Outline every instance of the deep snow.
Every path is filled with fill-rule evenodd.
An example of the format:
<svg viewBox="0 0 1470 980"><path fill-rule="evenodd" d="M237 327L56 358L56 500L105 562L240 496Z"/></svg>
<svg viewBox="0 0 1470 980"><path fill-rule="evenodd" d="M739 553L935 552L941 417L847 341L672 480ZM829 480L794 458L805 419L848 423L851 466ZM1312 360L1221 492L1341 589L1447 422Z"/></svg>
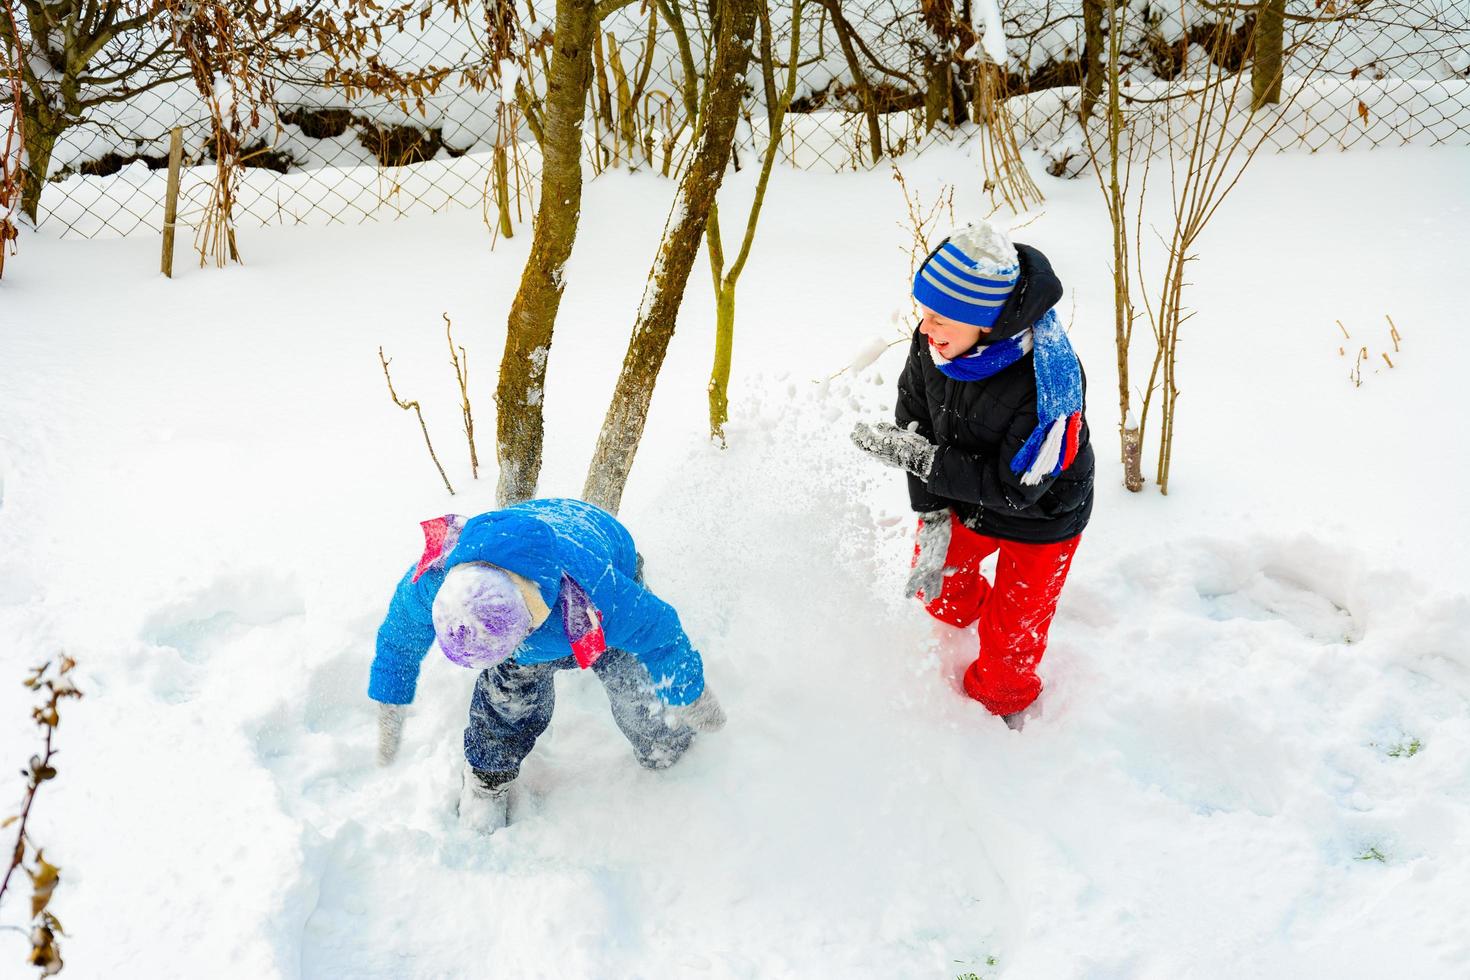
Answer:
<svg viewBox="0 0 1470 980"><path fill-rule="evenodd" d="M561 674L557 718L524 770L510 828L485 841L456 826L461 729L473 674L431 656L394 767L374 767L374 707L364 695L373 634L398 576L420 553L418 520L491 507L494 472L470 481L440 312L469 352L482 462L492 458L494 367L530 232L490 249L476 213L349 228L241 230L247 267L157 275L156 241L23 242L0 287L0 741L15 765L31 751L22 668L65 649L88 697L64 715L58 781L45 787L33 834L64 871L56 900L70 976L505 977L1458 977L1470 971L1462 908L1470 886L1470 559L1463 496L1470 460L1459 416L1470 150L1260 158L1201 243L1182 358L1180 425L1170 497L1122 491L1112 435L1117 413L1107 235L1095 183L1044 178L1045 214L1016 236L1046 251L1069 288L1059 311L1088 370L1100 496L1053 631L1039 713L1017 734L957 693L974 639L931 622L901 596L913 528L900 478L851 449L852 421L887 415L904 347L874 348L902 336L908 268L898 187L886 172L838 176L778 172L741 290L729 449L709 446L704 418L714 307L700 258L621 512L647 557L649 585L678 607L732 721L665 774L638 769L591 677ZM578 492L669 202L667 181L613 174L590 184L549 366L545 494ZM975 158L941 147L903 165L913 187L958 182L957 213L982 214ZM419 399L459 496L444 495L411 416L390 405L375 350L382 343L401 395ZM749 192L749 171L721 196L730 215ZM0 932L0 962L20 964L23 943ZM1372 351L1359 388L1348 377L1358 344ZM1385 312L1405 338L1392 354Z"/></svg>

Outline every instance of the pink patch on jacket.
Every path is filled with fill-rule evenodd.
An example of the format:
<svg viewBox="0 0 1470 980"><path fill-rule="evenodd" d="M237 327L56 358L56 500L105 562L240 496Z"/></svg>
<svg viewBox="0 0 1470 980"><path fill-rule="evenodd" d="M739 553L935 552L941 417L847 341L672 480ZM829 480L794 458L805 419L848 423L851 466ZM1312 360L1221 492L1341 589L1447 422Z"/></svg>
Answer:
<svg viewBox="0 0 1470 980"><path fill-rule="evenodd" d="M425 549L415 568L412 581L417 582L426 571L433 567L442 567L443 561L453 549L466 520L458 515L444 515L421 523L425 539Z"/></svg>
<svg viewBox="0 0 1470 980"><path fill-rule="evenodd" d="M588 669L606 650L606 639L601 623L601 615L579 584L568 575L563 573L560 605L564 629L576 660L582 669Z"/></svg>

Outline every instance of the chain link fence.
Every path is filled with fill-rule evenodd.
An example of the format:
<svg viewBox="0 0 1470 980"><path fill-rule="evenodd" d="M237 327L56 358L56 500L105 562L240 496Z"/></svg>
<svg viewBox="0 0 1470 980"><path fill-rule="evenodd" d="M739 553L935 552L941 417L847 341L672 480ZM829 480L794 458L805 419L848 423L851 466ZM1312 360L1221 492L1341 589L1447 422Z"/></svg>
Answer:
<svg viewBox="0 0 1470 980"><path fill-rule="evenodd" d="M1333 0L1298 3L1295 22L1288 4L1281 100L1256 112L1241 112L1241 125L1259 130L1263 150L1321 152L1400 146L1470 145L1470 5L1460 0L1397 0L1336 11ZM1188 23L1145 15L1133 27L1120 69L1124 78L1123 109L1163 125L1170 115L1164 104L1186 102L1204 76L1238 85L1244 102L1250 101L1250 65L1246 47L1253 23L1249 17L1235 22L1235 30L1216 34L1215 8L1205 4ZM1077 136L1081 94L1076 86L1029 90L1007 103L1027 143L1046 152L1054 172L1075 173L1078 165L1064 166L1066 155L1086 156ZM1190 133L1178 127L1167 135L1178 150ZM1225 71L1201 71L1198 66L1209 58Z"/></svg>
<svg viewBox="0 0 1470 980"><path fill-rule="evenodd" d="M537 50L520 69L495 64L485 33L490 20L442 11L384 41L383 56L411 66L429 61L454 68L453 79L416 104L352 94L325 82L305 57L294 77L280 79L257 125L241 139L244 172L234 199L237 224L353 223L449 209L479 209L493 226L498 182L515 220L529 223L539 165L536 138L522 111L524 90L544 88L551 16L520 1L519 41ZM831 172L862 169L934 142L973 139L979 40L969 21L969 1L807 0L800 7L797 96L782 125L780 163ZM1275 150L1327 151L1384 146L1470 144L1470 2L1453 0L1291 0L1287 13L1328 23L1294 21L1288 46L1286 119L1269 136ZM155 233L161 227L170 130L181 127L185 152L179 221L194 224L207 204L213 175L211 115L190 79L181 79L96 108L57 140L37 211L38 227L65 238ZM669 0L648 0L609 11L597 45L585 140L589 173L637 166L675 175L691 142L689 68L702 73L709 30L704 5L683 9ZM1022 143L1045 151L1073 138L1085 58L1081 0L1014 0L1002 8L1008 40L1004 103ZM1210 46L1208 30L1222 16L1219 5L1201 1L1167 14L1144 5L1133 8L1120 69L1130 99L1190 83L1192 58L1241 58L1240 51ZM743 165L766 146L765 89L757 61L752 63L748 114L737 133L736 157ZM789 60L793 7L771 9L768 43L777 77ZM495 146L506 148L504 175L495 168Z"/></svg>

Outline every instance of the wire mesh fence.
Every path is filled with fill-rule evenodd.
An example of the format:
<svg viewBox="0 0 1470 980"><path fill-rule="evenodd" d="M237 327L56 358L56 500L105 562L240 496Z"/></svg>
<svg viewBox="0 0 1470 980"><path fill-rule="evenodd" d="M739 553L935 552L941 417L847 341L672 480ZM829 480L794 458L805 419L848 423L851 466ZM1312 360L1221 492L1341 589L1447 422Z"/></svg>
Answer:
<svg viewBox="0 0 1470 980"><path fill-rule="evenodd" d="M1402 0L1335 10L1334 0L1282 4L1285 14L1279 98L1241 114L1239 125L1256 130L1264 150L1317 152L1408 145L1470 145L1470 4L1441 0ZM1251 50L1256 40L1254 18L1239 15L1240 7L1209 4L1197 9L1195 21L1167 23L1145 11L1125 32L1128 39L1120 68L1122 109L1158 127L1167 125L1178 108L1200 101L1203 79L1238 90L1246 103L1251 103ZM1076 86L1027 91L1007 103L1030 144L1047 151L1055 171L1076 172L1062 160L1069 154L1083 158L1095 145L1077 139L1082 93ZM1175 127L1162 137L1178 146L1190 137L1190 127Z"/></svg>
<svg viewBox="0 0 1470 980"><path fill-rule="evenodd" d="M499 207L515 222L529 222L540 167L534 108L549 73L550 13L521 0L513 12L514 63L493 34L508 15L492 0L479 7L452 3L389 33L366 59L411 68L435 65L440 82L414 100L373 96L350 74L302 49L288 70L279 70L256 118L238 134L240 171L232 213L239 224L351 223L459 208L479 209L493 227ZM797 96L781 126L781 164L837 172L864 168L932 143L976 138L983 45L965 1L789 0L770 12L767 38L774 68L784 69L793 25L799 25ZM1270 148L1316 152L1381 146L1470 144L1470 5L1462 0L1287 0L1286 103L1269 138ZM163 52L152 66L159 83L93 106L65 127L51 148L35 212L37 227L67 238L155 233L162 225L169 133L181 127L185 147L179 221L196 225L210 204L217 119L175 50L169 50L170 22L160 19L140 32ZM691 143L710 31L707 4L681 8L675 0L605 1L584 131L586 163L592 175L614 167L677 173ZM1060 156L1077 149L1076 127L1089 57L1081 0L1015 0L1002 6L1006 38L1003 104L1020 143ZM1119 71L1126 98L1138 102L1185 89L1200 58L1235 58L1231 71L1249 72L1248 58L1210 33L1234 7L1199 0L1171 12L1143 5L1121 7L1131 19ZM737 162L763 150L768 92L752 69L745 118L736 136ZM16 44L35 45L31 20L13 19ZM90 84L106 88L107 75L94 72Z"/></svg>

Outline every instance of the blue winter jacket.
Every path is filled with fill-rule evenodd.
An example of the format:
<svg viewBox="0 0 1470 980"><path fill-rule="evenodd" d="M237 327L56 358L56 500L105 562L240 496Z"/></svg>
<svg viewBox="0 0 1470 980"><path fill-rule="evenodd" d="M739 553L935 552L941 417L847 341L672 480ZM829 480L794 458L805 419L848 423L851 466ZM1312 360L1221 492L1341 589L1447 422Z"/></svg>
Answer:
<svg viewBox="0 0 1470 980"><path fill-rule="evenodd" d="M412 566L401 579L379 630L368 695L381 703L406 704L413 700L421 664L435 638L431 607L448 569L461 562L488 562L524 577L536 585L553 614L522 643L513 656L520 663L542 663L573 656L557 607L563 572L580 585L599 611L608 647L629 652L646 665L661 699L673 706L695 701L705 687L701 660L682 628L676 611L635 580L637 554L632 536L615 518L595 506L573 499L536 499L470 518L443 564L430 567L414 582Z"/></svg>

